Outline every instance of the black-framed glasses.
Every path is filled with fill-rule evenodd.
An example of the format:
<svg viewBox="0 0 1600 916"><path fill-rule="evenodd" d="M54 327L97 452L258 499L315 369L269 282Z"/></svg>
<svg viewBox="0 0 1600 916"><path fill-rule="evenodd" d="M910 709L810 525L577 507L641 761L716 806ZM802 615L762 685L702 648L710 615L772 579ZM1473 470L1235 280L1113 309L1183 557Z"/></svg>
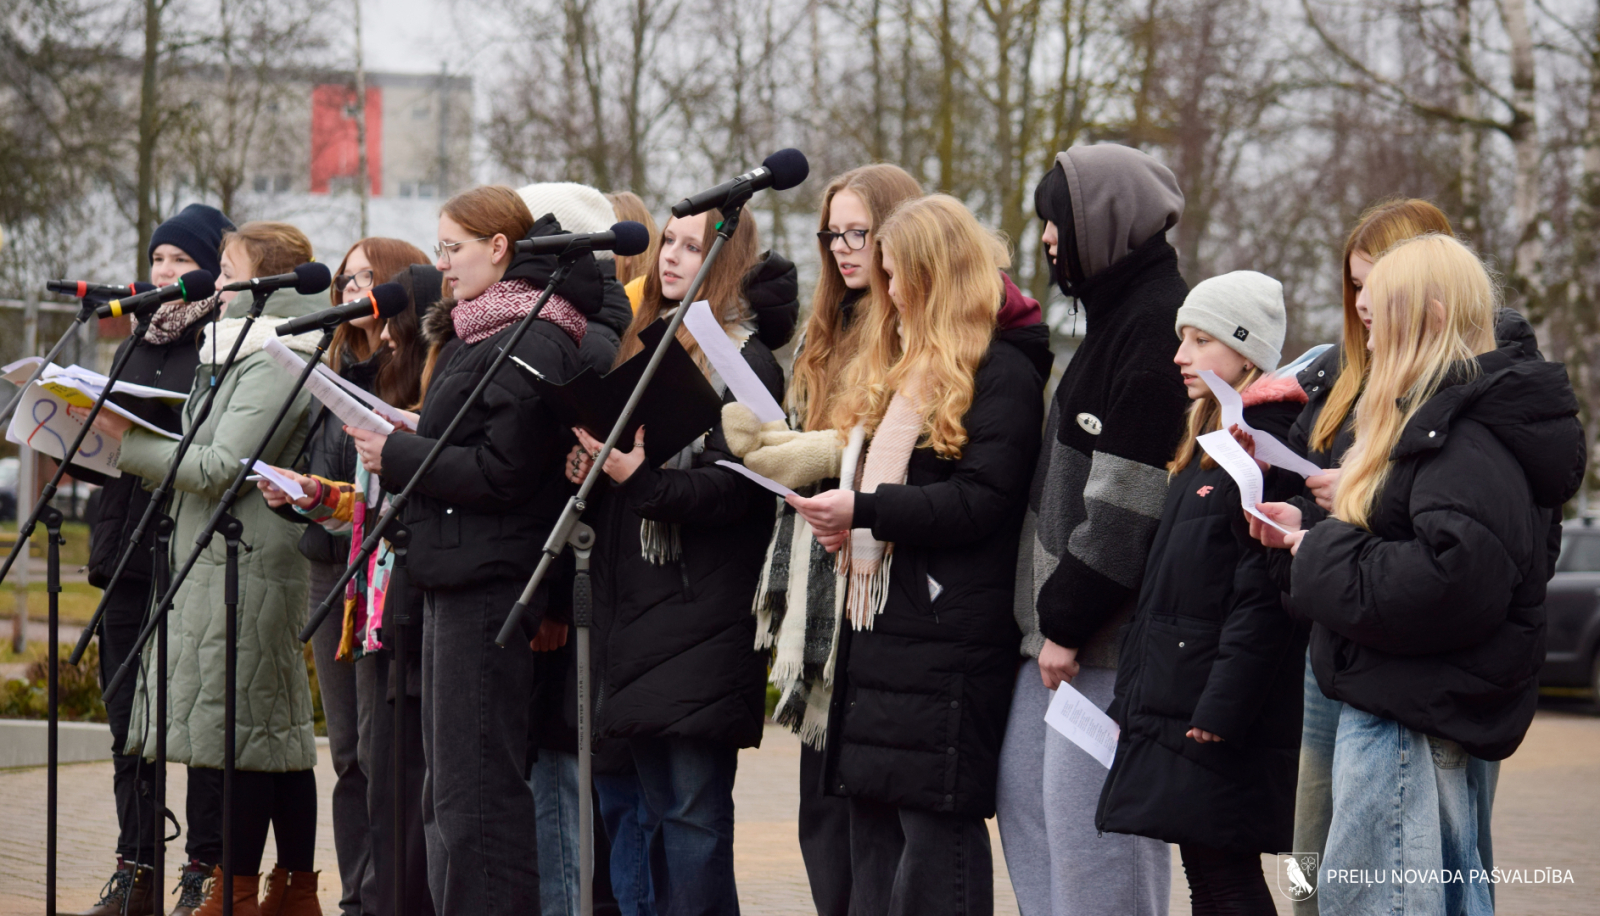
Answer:
<svg viewBox="0 0 1600 916"><path fill-rule="evenodd" d="M345 289L353 281L357 290L362 290L372 288L374 280L374 273L372 269L365 269L349 274L341 274L335 278L335 289Z"/></svg>
<svg viewBox="0 0 1600 916"><path fill-rule="evenodd" d="M836 240L843 240L847 250L857 251L862 250L865 246L869 230L857 229L851 229L843 232L819 231L816 236L825 247L831 249Z"/></svg>

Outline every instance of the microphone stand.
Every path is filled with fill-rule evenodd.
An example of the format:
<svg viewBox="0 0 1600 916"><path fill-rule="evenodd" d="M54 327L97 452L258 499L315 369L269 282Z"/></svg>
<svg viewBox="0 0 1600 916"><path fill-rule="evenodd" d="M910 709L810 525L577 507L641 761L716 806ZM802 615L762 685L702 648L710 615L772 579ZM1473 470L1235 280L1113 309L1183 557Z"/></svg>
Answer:
<svg viewBox="0 0 1600 916"><path fill-rule="evenodd" d="M78 328L95 315L98 307L91 299L83 298L80 302L80 308L72 323L63 333L40 363L35 368L28 379L17 390L0 413L0 422L4 422L10 416L29 386L39 379L46 367L52 364L63 349L69 339L76 333Z"/></svg>
<svg viewBox="0 0 1600 916"><path fill-rule="evenodd" d="M203 403L196 412L188 430L184 434L161 482L152 493L131 537L125 545L110 580L103 590L102 597L89 623L84 629L69 659L69 663L77 665L107 610L111 597L131 559L152 523L164 517L178 470L200 427L209 416L216 394L235 360L245 338L261 314L272 291L256 289L253 293L253 301L232 347L220 369L216 371Z"/></svg>
<svg viewBox="0 0 1600 916"><path fill-rule="evenodd" d="M236 756L236 718L237 700L236 689L238 634L238 564L243 524L233 515L222 515L217 528L224 538L226 547L224 599L226 613L225 636L225 704L222 821L223 916L232 916L234 907L233 823ZM331 340L332 330L324 333L325 342Z"/></svg>
<svg viewBox="0 0 1600 916"><path fill-rule="evenodd" d="M392 719L393 747L392 751L393 861L393 904L395 916L405 916L407 909L408 812L406 722L408 645L413 624L409 607L400 601L391 621L386 615L383 629L387 638L392 623L395 698ZM390 532L388 538L395 560L387 593L397 593L407 585L410 530L397 523Z"/></svg>
<svg viewBox="0 0 1600 916"><path fill-rule="evenodd" d="M40 515L47 531L48 638L49 642L48 657L47 788L46 915L56 915L59 766L59 597L61 590L59 549L64 540L61 534L63 514L53 506L48 506Z"/></svg>
<svg viewBox="0 0 1600 916"><path fill-rule="evenodd" d="M384 512L363 541L360 549L299 634L301 642L308 642L330 612L356 571L363 566L377 548L387 529L398 516L423 478L435 463L454 433L540 313L555 289L565 280L577 258L591 250L587 243L575 242L560 254L557 268L529 312L514 329L478 382L434 444L404 488L390 499Z"/></svg>
<svg viewBox="0 0 1600 916"><path fill-rule="evenodd" d="M153 310L141 315L130 339L130 344L117 358L112 366L105 384L86 417L81 428L70 445L65 451L50 481L46 484L25 523L18 526L17 540L0 569L0 582L3 582L19 555L24 551L43 512L55 496L60 482L91 429L95 420L140 340L145 336L154 314Z"/></svg>
<svg viewBox="0 0 1600 916"><path fill-rule="evenodd" d="M704 281L728 239L736 232L743 208L753 192L748 186L736 190L722 208L724 216L716 237L690 287L670 321L648 363L577 493L570 497L543 548L539 563L497 636L496 644L503 648L513 639L542 579L563 548L569 544L574 548L578 572L573 585L574 627L576 631L576 665L579 754L578 782L579 824L580 915L592 915L593 855L592 767L590 746L593 732L589 694L589 645L592 622L592 592L588 563L595 537L593 529L578 520L587 506L587 497L601 474L605 461L621 436Z"/></svg>

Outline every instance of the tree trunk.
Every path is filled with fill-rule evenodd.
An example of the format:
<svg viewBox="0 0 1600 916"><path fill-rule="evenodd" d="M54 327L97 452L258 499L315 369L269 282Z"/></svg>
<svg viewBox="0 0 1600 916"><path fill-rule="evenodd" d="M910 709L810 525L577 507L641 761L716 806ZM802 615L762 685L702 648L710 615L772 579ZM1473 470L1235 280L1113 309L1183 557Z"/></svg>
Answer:
<svg viewBox="0 0 1600 916"><path fill-rule="evenodd" d="M1457 110L1461 120L1457 122L1461 219L1459 226L1461 237L1470 242L1476 240L1480 226L1480 207L1478 189L1478 167L1481 142L1481 130L1469 121L1479 117L1478 99L1472 62L1472 0L1456 0L1456 49L1458 76Z"/></svg>
<svg viewBox="0 0 1600 916"><path fill-rule="evenodd" d="M155 223L154 197L154 156L159 126L157 112L158 97L157 70L159 56L161 3L156 0L145 0L145 31L140 100L138 151L136 278L141 281L148 281L150 274L148 251Z"/></svg>
<svg viewBox="0 0 1600 916"><path fill-rule="evenodd" d="M631 62L627 103L626 119L629 149L630 188L641 197L647 193L647 166L644 145L640 96L642 76L646 63L644 59L644 47L650 19L650 0L635 0L631 28Z"/></svg>
<svg viewBox="0 0 1600 916"><path fill-rule="evenodd" d="M946 193L953 193L955 164L954 159L954 88L955 54L951 5L952 0L940 0L939 27L939 43L941 68L938 113L938 132L939 190Z"/></svg>
<svg viewBox="0 0 1600 916"><path fill-rule="evenodd" d="M1510 46L1510 54L1513 112L1509 132L1515 151L1513 208L1517 226L1517 239L1513 263L1514 281L1524 295L1525 307L1537 326L1545 321L1544 285L1541 275L1543 213L1540 206L1541 160L1536 105L1536 81L1534 41L1528 22L1526 0L1500 0L1500 9Z"/></svg>
<svg viewBox="0 0 1600 916"><path fill-rule="evenodd" d="M367 131L366 90L362 42L361 0L353 0L355 33L355 101L358 156L358 189L360 206L359 215L359 238L366 238L369 233L369 207L370 187Z"/></svg>
<svg viewBox="0 0 1600 916"><path fill-rule="evenodd" d="M872 0L871 9L869 42L872 74L872 143L870 154L873 161L883 161L887 153L885 141L882 50L880 33L881 29L880 13L882 0Z"/></svg>

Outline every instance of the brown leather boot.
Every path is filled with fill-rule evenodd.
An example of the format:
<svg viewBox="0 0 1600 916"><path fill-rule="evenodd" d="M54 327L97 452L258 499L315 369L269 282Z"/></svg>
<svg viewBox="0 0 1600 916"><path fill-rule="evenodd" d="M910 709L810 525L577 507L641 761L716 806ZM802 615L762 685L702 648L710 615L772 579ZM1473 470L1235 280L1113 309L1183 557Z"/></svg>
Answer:
<svg viewBox="0 0 1600 916"><path fill-rule="evenodd" d="M169 916L194 916L205 898L213 867L192 858L180 873L178 885L175 889L179 895L179 900Z"/></svg>
<svg viewBox="0 0 1600 916"><path fill-rule="evenodd" d="M267 878L267 887L260 909L261 916L323 916L317 894L319 872L289 872L280 865L276 865Z"/></svg>
<svg viewBox="0 0 1600 916"><path fill-rule="evenodd" d="M127 862L119 856L117 869L102 890L102 898L92 907L77 916L121 916L125 911L132 916L161 916L160 900L152 870L148 867Z"/></svg>
<svg viewBox="0 0 1600 916"><path fill-rule="evenodd" d="M233 916L260 916L261 908L257 898L261 875L257 873L252 875L235 874L233 878ZM214 869L210 878L206 897L194 916L221 916L223 899L223 877L222 868L219 864Z"/></svg>

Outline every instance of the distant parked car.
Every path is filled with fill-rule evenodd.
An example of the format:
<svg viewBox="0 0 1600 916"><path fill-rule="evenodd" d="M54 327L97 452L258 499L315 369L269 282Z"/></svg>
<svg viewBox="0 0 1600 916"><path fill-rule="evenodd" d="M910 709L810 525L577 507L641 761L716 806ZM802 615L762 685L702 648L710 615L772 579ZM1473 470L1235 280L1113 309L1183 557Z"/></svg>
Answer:
<svg viewBox="0 0 1600 916"><path fill-rule="evenodd" d="M1591 518L1564 522L1562 549L1547 594L1546 660L1540 676L1541 686L1588 688L1600 699L1600 526Z"/></svg>
<svg viewBox="0 0 1600 916"><path fill-rule="evenodd" d="M20 461L14 457L0 458L0 521L12 521L16 519L17 489Z"/></svg>

